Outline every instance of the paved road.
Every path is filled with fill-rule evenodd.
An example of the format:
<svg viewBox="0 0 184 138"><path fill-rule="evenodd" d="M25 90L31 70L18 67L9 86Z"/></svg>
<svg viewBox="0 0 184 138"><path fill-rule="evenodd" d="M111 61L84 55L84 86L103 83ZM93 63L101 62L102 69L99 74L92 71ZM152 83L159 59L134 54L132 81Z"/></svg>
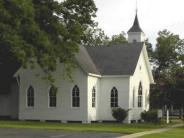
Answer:
<svg viewBox="0 0 184 138"><path fill-rule="evenodd" d="M77 132L61 131L47 130L43 130L25 129L14 129L4 128L0 128L0 138L114 138L122 136L122 134L112 133L106 133L88 132Z"/></svg>

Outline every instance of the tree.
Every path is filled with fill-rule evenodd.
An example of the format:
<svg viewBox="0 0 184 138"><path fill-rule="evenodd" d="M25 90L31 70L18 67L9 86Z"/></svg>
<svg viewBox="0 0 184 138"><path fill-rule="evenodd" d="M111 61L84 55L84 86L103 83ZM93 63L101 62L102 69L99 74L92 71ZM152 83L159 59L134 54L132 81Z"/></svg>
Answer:
<svg viewBox="0 0 184 138"><path fill-rule="evenodd" d="M67 0L60 2L53 0L0 0L0 42L0 58L1 66L4 66L4 64L15 64L19 66L28 67L26 66L30 65L34 66L35 63L38 63L48 77L46 78L50 78L51 72L53 72L56 68L57 61L65 63L65 67L66 75L71 79L71 71L75 66L75 61L74 56L77 51L80 44L85 44L87 35L86 30L93 27L95 23L94 24L93 17L95 17L97 9L95 5L93 0L79 0L81 1L73 0Z"/></svg>
<svg viewBox="0 0 184 138"><path fill-rule="evenodd" d="M160 31L158 34L157 42L154 57L155 55L155 62L158 67L158 70L161 71L162 71L171 67L172 65L181 64L181 57L183 54L183 52L180 53L179 51L183 51L184 47L184 41L178 37L180 36L178 35L176 35L166 30L162 30L164 31Z"/></svg>
<svg viewBox="0 0 184 138"><path fill-rule="evenodd" d="M153 49L152 45L147 38L145 41L146 49L147 47L148 56L150 60L150 62L153 62Z"/></svg>
<svg viewBox="0 0 184 138"><path fill-rule="evenodd" d="M90 28L86 31L87 37L86 36L87 43L84 44L84 46L98 46L107 45L105 46L119 45L124 43L128 43L124 32L119 33L121 34L113 35L112 37L108 37L104 32L102 29L98 28L97 24L92 27L94 28Z"/></svg>
<svg viewBox="0 0 184 138"><path fill-rule="evenodd" d="M183 62L184 48L184 40L180 39L180 37L166 30L165 30L158 32L157 44L154 52L153 53L153 59L155 67L154 68L154 76L156 83L151 93L151 106L154 107L164 107L162 106L166 105L169 107L174 105L178 107L179 108L183 108L183 101L179 99L184 99L183 89L181 86L181 82L183 82L184 76Z"/></svg>
<svg viewBox="0 0 184 138"><path fill-rule="evenodd" d="M126 33L122 32L121 33L117 35L114 35L107 41L104 42L108 43L106 44L111 46L112 45L116 45L120 44L127 43L127 38L126 40L125 34Z"/></svg>
<svg viewBox="0 0 184 138"><path fill-rule="evenodd" d="M109 39L105 34L104 32L101 28L100 29L96 23L93 27L94 28L88 28L88 29L86 32L85 42L87 42L82 45L84 46L96 46L107 45L109 41Z"/></svg>

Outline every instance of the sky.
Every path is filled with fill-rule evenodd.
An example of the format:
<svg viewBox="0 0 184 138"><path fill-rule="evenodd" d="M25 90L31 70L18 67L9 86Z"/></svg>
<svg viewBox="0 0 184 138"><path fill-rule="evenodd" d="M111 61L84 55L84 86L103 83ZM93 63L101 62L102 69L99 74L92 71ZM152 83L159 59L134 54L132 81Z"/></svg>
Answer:
<svg viewBox="0 0 184 138"><path fill-rule="evenodd" d="M166 29L170 31L175 34L179 34L181 38L184 38L184 0L137 0L138 14L139 21L140 25L146 36L153 45L155 45L158 32L164 29ZM96 20L99 23L99 27L103 29L108 36L110 36L121 33L122 31L126 32L129 30L133 23L135 15L136 4L136 0L94 0L97 8L98 8Z"/></svg>

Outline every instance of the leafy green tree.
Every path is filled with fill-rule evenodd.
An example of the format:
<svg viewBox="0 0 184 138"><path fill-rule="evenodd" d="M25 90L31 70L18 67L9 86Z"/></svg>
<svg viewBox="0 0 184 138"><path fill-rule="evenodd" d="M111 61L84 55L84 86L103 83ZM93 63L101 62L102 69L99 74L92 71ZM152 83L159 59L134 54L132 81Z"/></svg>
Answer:
<svg viewBox="0 0 184 138"><path fill-rule="evenodd" d="M183 52L179 52L179 51L183 51L184 47L184 41L181 39L180 39L179 35L176 35L166 30L162 30L164 31L160 31L158 34L157 42L154 57L155 55L155 62L158 67L157 66L158 71L162 71L171 67L172 65L181 64L181 58L183 54Z"/></svg>
<svg viewBox="0 0 184 138"><path fill-rule="evenodd" d="M169 78L173 80L170 82L174 82L172 83L171 92L171 97L170 97L174 107L178 108L180 111L180 118L182 118L182 113L184 110L184 85L183 86L184 82L184 67L182 66L174 66L172 69L171 74L172 78Z"/></svg>
<svg viewBox="0 0 184 138"><path fill-rule="evenodd" d="M111 36L113 37L108 37L104 32L102 29L98 28L98 27L96 24L92 29L88 29L86 33L87 35L88 44L87 42L85 45L86 46L100 46L104 45L109 46L123 44L123 43L127 43L127 38L126 40L125 34L126 33L122 32L119 34Z"/></svg>
<svg viewBox="0 0 184 138"><path fill-rule="evenodd" d="M38 63L45 73L50 79L50 74L56 69L56 65L57 61L65 63L65 74L70 78L71 71L75 66L75 62L74 55L78 50L78 45L87 43L87 36L86 31L88 28L92 28L95 24L93 17L95 17L97 9L93 0L67 0L60 2L53 0L0 0L0 42L0 59L1 65L7 63L17 64L20 68L20 66L27 67L27 65L32 65L33 67L35 63Z"/></svg>
<svg viewBox="0 0 184 138"><path fill-rule="evenodd" d="M145 41L146 49L147 47L148 56L150 60L150 62L153 62L153 53L154 53L152 45L147 38Z"/></svg>
<svg viewBox="0 0 184 138"><path fill-rule="evenodd" d="M153 58L155 67L154 68L154 75L156 83L156 86L152 89L151 96L151 106L154 107L162 107L166 104L169 108L172 104L173 105L177 106L179 108L183 108L183 101L179 99L183 98L182 99L184 98L183 92L183 88L181 86L181 82L183 82L184 76L183 62L184 48L184 40L180 39L180 37L166 30L163 30L158 33L157 43L155 51L153 53Z"/></svg>
<svg viewBox="0 0 184 138"><path fill-rule="evenodd" d="M126 33L122 32L121 33L117 35L114 35L107 41L104 42L108 43L106 44L111 46L112 45L116 45L120 44L127 43L127 38L126 40L125 34Z"/></svg>
<svg viewBox="0 0 184 138"><path fill-rule="evenodd" d="M96 25L98 24L96 24L92 27L94 28L88 28L88 30L86 32L86 38L85 36L86 40L86 43L82 44L85 46L94 46L107 45L109 41L109 39L105 34L103 30Z"/></svg>

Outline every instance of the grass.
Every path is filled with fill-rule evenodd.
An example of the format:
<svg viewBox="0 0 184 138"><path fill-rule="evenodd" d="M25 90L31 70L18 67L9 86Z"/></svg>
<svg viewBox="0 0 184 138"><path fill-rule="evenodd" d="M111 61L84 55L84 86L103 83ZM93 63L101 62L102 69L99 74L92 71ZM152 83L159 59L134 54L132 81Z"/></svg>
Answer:
<svg viewBox="0 0 184 138"><path fill-rule="evenodd" d="M157 134L146 135L140 138L183 138L184 136L184 127L180 127L182 128L178 128L172 129L172 130Z"/></svg>
<svg viewBox="0 0 184 138"><path fill-rule="evenodd" d="M24 121L6 121L0 120L0 127L3 128L22 128L39 129L56 130L75 131L86 131L105 132L119 133L128 134L135 133L139 132L146 131L154 129L166 127L168 125L162 124L160 125L143 123L137 124L127 124L109 123L95 123L89 124L71 123L66 124L62 123L46 122L42 122Z"/></svg>

